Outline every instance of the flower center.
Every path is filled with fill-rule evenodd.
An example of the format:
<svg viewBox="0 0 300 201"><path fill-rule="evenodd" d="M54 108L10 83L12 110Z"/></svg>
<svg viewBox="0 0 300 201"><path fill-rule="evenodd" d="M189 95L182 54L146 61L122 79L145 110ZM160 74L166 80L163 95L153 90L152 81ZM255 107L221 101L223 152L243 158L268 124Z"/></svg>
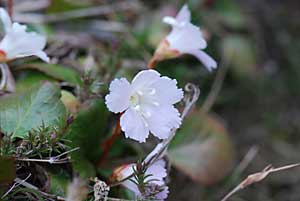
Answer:
<svg viewBox="0 0 300 201"><path fill-rule="evenodd" d="M130 96L130 104L134 107L138 106L140 103L140 98L138 94L136 93Z"/></svg>
<svg viewBox="0 0 300 201"><path fill-rule="evenodd" d="M156 94L156 90L152 88L145 88L147 89L139 90L138 90L130 96L130 105L137 111L144 114L141 114L145 116L150 116L149 112L145 112L142 107L144 106L142 105L151 105L158 106L159 104L156 100L155 96Z"/></svg>

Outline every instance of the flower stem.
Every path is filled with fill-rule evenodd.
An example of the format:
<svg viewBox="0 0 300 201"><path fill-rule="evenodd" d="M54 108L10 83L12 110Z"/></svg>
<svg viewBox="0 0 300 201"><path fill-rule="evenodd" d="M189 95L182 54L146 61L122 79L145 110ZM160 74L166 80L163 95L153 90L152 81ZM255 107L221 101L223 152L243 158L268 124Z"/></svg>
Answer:
<svg viewBox="0 0 300 201"><path fill-rule="evenodd" d="M97 163L97 165L98 167L102 165L105 161L107 158L109 152L116 139L120 136L121 132L120 121L121 115L120 115L116 124L112 135L106 140L102 143L103 152L100 158Z"/></svg>
<svg viewBox="0 0 300 201"><path fill-rule="evenodd" d="M153 56L149 62L148 64L148 68L150 69L154 69L156 64L157 64L157 59Z"/></svg>
<svg viewBox="0 0 300 201"><path fill-rule="evenodd" d="M7 3L7 7L8 13L11 19L13 15L13 0L8 0Z"/></svg>

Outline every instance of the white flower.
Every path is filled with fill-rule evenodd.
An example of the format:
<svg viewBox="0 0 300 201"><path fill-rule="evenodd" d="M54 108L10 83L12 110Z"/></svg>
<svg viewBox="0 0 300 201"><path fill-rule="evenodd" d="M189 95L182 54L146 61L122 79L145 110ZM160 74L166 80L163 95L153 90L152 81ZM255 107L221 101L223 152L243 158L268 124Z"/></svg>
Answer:
<svg viewBox="0 0 300 201"><path fill-rule="evenodd" d="M146 196L154 192L158 192L155 195L155 200L165 200L167 197L169 192L168 188L165 183L164 179L167 175L167 172L165 167L166 165L165 161L161 159L155 162L149 167L147 169L145 173L145 175L150 175L150 176L146 178L144 182L149 182L145 189L145 193L141 193L138 187L134 182L129 179L126 180L122 182L122 185L128 189L135 193L136 197L140 198L146 195ZM134 164L130 164L124 165L118 168L114 171L113 176L119 181L123 180L133 174L135 172L132 170L136 169L136 164L132 163ZM132 179L136 182L136 179L133 177Z"/></svg>
<svg viewBox="0 0 300 201"><path fill-rule="evenodd" d="M196 26L191 23L191 15L187 5L184 5L179 12L175 18L173 17L167 16L163 18L163 22L172 25L172 30L160 44L156 52L158 59L167 58L172 58L177 57L183 54L189 54L193 55L199 59L206 67L210 71L218 66L217 65L216 61L203 51L201 50L206 48L207 44L205 40L202 35L200 28Z"/></svg>
<svg viewBox="0 0 300 201"><path fill-rule="evenodd" d="M36 56L45 61L49 63L49 58L43 50L46 44L46 39L45 37L34 32L27 32L27 26L15 22L13 23L4 8L0 8L0 15L5 33L4 37L0 43L0 62L5 62L17 58L31 56Z"/></svg>
<svg viewBox="0 0 300 201"><path fill-rule="evenodd" d="M105 98L107 107L111 112L118 113L123 113L120 120L121 129L125 132L125 136L140 142L145 142L150 132L160 139L166 139L170 134L171 129L180 127L181 119L178 111L173 105L181 100L183 96L182 90L177 88L177 81L164 76L162 78L156 70L143 70L136 75L131 84L124 78L112 80L109 88L110 92Z"/></svg>

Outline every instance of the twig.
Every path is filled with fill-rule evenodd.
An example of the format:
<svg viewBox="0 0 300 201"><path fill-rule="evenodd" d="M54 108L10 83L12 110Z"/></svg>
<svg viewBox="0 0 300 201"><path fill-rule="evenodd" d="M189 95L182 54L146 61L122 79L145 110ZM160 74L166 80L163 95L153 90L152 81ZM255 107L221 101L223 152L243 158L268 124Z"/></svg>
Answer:
<svg viewBox="0 0 300 201"><path fill-rule="evenodd" d="M80 147L76 147L72 149L62 153L63 154L61 154L57 156L51 158L53 158L57 159L64 155L65 155L72 152L76 151L80 149Z"/></svg>
<svg viewBox="0 0 300 201"><path fill-rule="evenodd" d="M171 132L170 136L157 145L149 155L145 158L143 163L150 165L151 164L164 155L164 151L167 150L169 144L175 136L177 129L172 129ZM200 94L200 90L194 85L189 83L185 86L185 91L189 93L189 95L187 96L185 96L184 103L185 101L185 106L183 111L181 115L182 120L185 118L192 108L195 103L198 99Z"/></svg>
<svg viewBox="0 0 300 201"><path fill-rule="evenodd" d="M109 5L90 7L92 8L87 8L70 11L65 12L46 15L40 14L17 14L15 15L15 19L20 22L27 23L48 23L59 22L68 20L72 19L88 17L103 15L112 14L110 13L121 11L131 10L133 9L138 10L140 5L137 1L129 0L128 1L124 1Z"/></svg>
<svg viewBox="0 0 300 201"><path fill-rule="evenodd" d="M88 25L93 28L92 29L92 30L106 32L111 32L124 33L129 25L128 24L116 21L106 20L94 20L87 24Z"/></svg>
<svg viewBox="0 0 300 201"><path fill-rule="evenodd" d="M17 4L14 5L14 12L18 13L21 12L30 12L39 11L48 7L49 7L50 3L51 3L50 0L28 0L24 1L18 1Z"/></svg>
<svg viewBox="0 0 300 201"><path fill-rule="evenodd" d="M65 200L65 198L58 196L47 193L40 190L39 189L39 188L25 181L18 178L17 179L16 177L15 182L27 188L34 190L38 192L42 195L46 197L48 197L61 201Z"/></svg>
<svg viewBox="0 0 300 201"><path fill-rule="evenodd" d="M250 175L237 186L222 199L221 201L225 201L234 194L240 190L243 189L252 184L255 183L259 182L266 178L270 173L276 172L289 169L300 166L300 163L296 163L296 164L287 165L282 167L276 168L274 168L270 165L260 172L256 173Z"/></svg>
<svg viewBox="0 0 300 201"><path fill-rule="evenodd" d="M230 60L231 59L225 58L223 55L223 58L222 63L221 63L217 72L217 74L213 82L211 89L202 106L201 109L202 114L204 114L208 112L211 108L215 102L219 94L221 89L227 72L229 68Z"/></svg>
<svg viewBox="0 0 300 201"><path fill-rule="evenodd" d="M15 182L12 186L1 198L2 199L8 195L13 189L19 186L23 183L28 179L30 178L31 174L30 172L29 174L25 179L20 181L19 183L17 182Z"/></svg>
<svg viewBox="0 0 300 201"><path fill-rule="evenodd" d="M259 149L257 145L255 145L251 147L243 158L235 169L231 175L229 180L224 184L222 191L223 192L219 194L224 194L224 192L226 192L230 190L232 183L236 183L240 177L242 173L249 165L253 160L257 154Z"/></svg>
<svg viewBox="0 0 300 201"><path fill-rule="evenodd" d="M21 161L36 162L41 162L53 164L59 164L68 163L70 158L68 157L60 159L60 157L69 153L76 151L80 149L81 148L77 147L73 149L72 149L61 154L57 156L51 157L48 159L42 159L26 158L16 158L17 161Z"/></svg>
<svg viewBox="0 0 300 201"><path fill-rule="evenodd" d="M15 160L20 161L35 162L41 162L53 164L58 164L67 163L69 162L69 158L66 158L54 161L50 158L51 159L40 159L24 158L20 158Z"/></svg>
<svg viewBox="0 0 300 201"><path fill-rule="evenodd" d="M105 141L104 141L102 146L103 148L103 152L100 158L97 163L97 165L98 167L102 165L106 159L111 148L116 139L120 136L121 132L120 121L121 115L120 115L116 124L112 135Z"/></svg>

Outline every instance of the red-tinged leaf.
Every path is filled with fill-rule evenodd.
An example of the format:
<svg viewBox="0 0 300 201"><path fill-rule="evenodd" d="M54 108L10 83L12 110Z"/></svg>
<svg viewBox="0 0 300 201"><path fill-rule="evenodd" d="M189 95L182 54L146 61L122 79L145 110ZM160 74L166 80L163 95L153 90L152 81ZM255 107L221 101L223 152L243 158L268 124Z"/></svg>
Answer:
<svg viewBox="0 0 300 201"><path fill-rule="evenodd" d="M174 140L171 145L169 152L169 158L175 167L195 181L207 185L213 184L224 178L231 169L234 158L234 151L226 130L223 124L218 119L211 116L202 116L198 111L194 111L183 123L183 127L178 131Z"/></svg>

